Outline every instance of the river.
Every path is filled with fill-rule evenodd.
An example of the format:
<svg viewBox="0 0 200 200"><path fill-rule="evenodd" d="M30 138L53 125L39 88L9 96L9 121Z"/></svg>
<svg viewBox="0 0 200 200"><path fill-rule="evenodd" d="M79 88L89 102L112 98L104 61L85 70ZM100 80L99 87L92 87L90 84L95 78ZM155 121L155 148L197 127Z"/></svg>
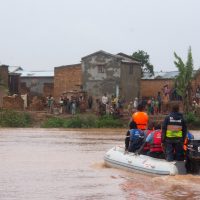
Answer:
<svg viewBox="0 0 200 200"><path fill-rule="evenodd" d="M128 172L120 169L108 168L104 166L103 157L106 151L115 145L122 145L124 140L125 130L119 129L77 129L32 129L0 129L0 200L95 200L125 200L162 199L171 200L200 199L200 176L188 175L166 176L154 176ZM199 132L192 132L197 135Z"/></svg>

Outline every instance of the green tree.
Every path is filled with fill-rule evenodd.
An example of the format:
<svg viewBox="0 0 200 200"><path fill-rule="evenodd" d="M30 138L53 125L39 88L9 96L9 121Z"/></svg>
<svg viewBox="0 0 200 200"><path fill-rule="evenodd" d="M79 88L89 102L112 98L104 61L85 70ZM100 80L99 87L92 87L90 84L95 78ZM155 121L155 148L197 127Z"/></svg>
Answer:
<svg viewBox="0 0 200 200"><path fill-rule="evenodd" d="M179 73L175 80L176 82L177 89L177 93L182 97L183 101L183 108L185 113L188 113L190 109L191 87L192 88L191 84L192 80L193 68L193 61L191 47L189 47L187 59L186 63L184 63L180 57L174 52L175 59L174 63L175 65L178 69Z"/></svg>
<svg viewBox="0 0 200 200"><path fill-rule="evenodd" d="M145 72L150 73L151 76L154 75L154 67L150 62L150 56L145 52L141 50L137 50L139 51L133 53L132 56L135 59L141 62L142 68L142 77Z"/></svg>

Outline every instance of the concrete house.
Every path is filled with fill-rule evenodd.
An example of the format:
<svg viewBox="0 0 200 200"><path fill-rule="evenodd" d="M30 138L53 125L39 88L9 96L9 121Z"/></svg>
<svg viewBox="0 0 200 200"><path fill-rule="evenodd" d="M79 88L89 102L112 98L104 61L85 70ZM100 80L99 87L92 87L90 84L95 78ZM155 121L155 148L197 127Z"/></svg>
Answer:
<svg viewBox="0 0 200 200"><path fill-rule="evenodd" d="M6 94L6 89L8 89L8 85L9 75L8 66L6 65L1 65L0 68L0 107L2 107L3 103L3 96L7 95Z"/></svg>
<svg viewBox="0 0 200 200"><path fill-rule="evenodd" d="M82 71L83 91L87 91L88 95L91 95L96 98L101 98L104 93L105 93L110 97L113 95L119 96L123 98L128 101L132 100L140 95L141 66L139 62L132 58L132 57L122 53L115 55L108 53L104 51L99 51L82 58L82 62L81 67L82 67Z"/></svg>

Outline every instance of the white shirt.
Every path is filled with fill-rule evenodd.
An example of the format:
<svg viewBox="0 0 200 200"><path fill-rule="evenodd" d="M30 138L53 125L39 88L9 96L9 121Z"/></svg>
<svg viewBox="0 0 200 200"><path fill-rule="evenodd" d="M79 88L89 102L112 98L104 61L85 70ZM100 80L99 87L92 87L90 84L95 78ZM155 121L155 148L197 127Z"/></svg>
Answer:
<svg viewBox="0 0 200 200"><path fill-rule="evenodd" d="M102 102L103 104L107 104L108 100L108 97L106 96L102 96Z"/></svg>

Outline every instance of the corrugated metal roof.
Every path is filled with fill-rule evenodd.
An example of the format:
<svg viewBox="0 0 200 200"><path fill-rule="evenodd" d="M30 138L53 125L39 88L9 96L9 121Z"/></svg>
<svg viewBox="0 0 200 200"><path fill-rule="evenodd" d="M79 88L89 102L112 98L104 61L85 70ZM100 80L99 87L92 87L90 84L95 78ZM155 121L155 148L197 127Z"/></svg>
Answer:
<svg viewBox="0 0 200 200"><path fill-rule="evenodd" d="M19 66L9 66L8 69L9 73L20 73L24 70Z"/></svg>
<svg viewBox="0 0 200 200"><path fill-rule="evenodd" d="M165 72L161 71L159 72L154 72L154 76L150 76L150 74L148 73L144 73L142 79L171 79L176 78L177 75L178 77L179 71L171 71ZM197 70L193 70L193 77L194 75L195 74Z"/></svg>
<svg viewBox="0 0 200 200"><path fill-rule="evenodd" d="M151 77L149 73L144 73L142 79L157 79L155 78L168 79L174 78L178 75L178 71L174 71L166 72L161 71L159 72L154 72L154 75L152 76Z"/></svg>
<svg viewBox="0 0 200 200"><path fill-rule="evenodd" d="M127 63L131 63L141 65L141 63L137 60L135 59L131 56L127 55L123 53L119 53L116 55L120 57L121 59L122 57L122 62Z"/></svg>
<svg viewBox="0 0 200 200"><path fill-rule="evenodd" d="M103 54L114 57L118 58L118 56L116 55L114 55L105 51L101 50L98 51L88 55L81 58L81 60L83 60L89 57L93 56L97 54Z"/></svg>
<svg viewBox="0 0 200 200"><path fill-rule="evenodd" d="M21 73L21 77L53 77L54 75L54 70L50 70L52 71L22 71Z"/></svg>
<svg viewBox="0 0 200 200"><path fill-rule="evenodd" d="M123 53L119 53L116 55L112 54L102 50L95 52L84 57L82 57L82 61L83 60L89 57L93 56L97 54L104 54L112 57L121 59L123 62L138 64L139 64L141 63L137 61L137 60L130 56Z"/></svg>

